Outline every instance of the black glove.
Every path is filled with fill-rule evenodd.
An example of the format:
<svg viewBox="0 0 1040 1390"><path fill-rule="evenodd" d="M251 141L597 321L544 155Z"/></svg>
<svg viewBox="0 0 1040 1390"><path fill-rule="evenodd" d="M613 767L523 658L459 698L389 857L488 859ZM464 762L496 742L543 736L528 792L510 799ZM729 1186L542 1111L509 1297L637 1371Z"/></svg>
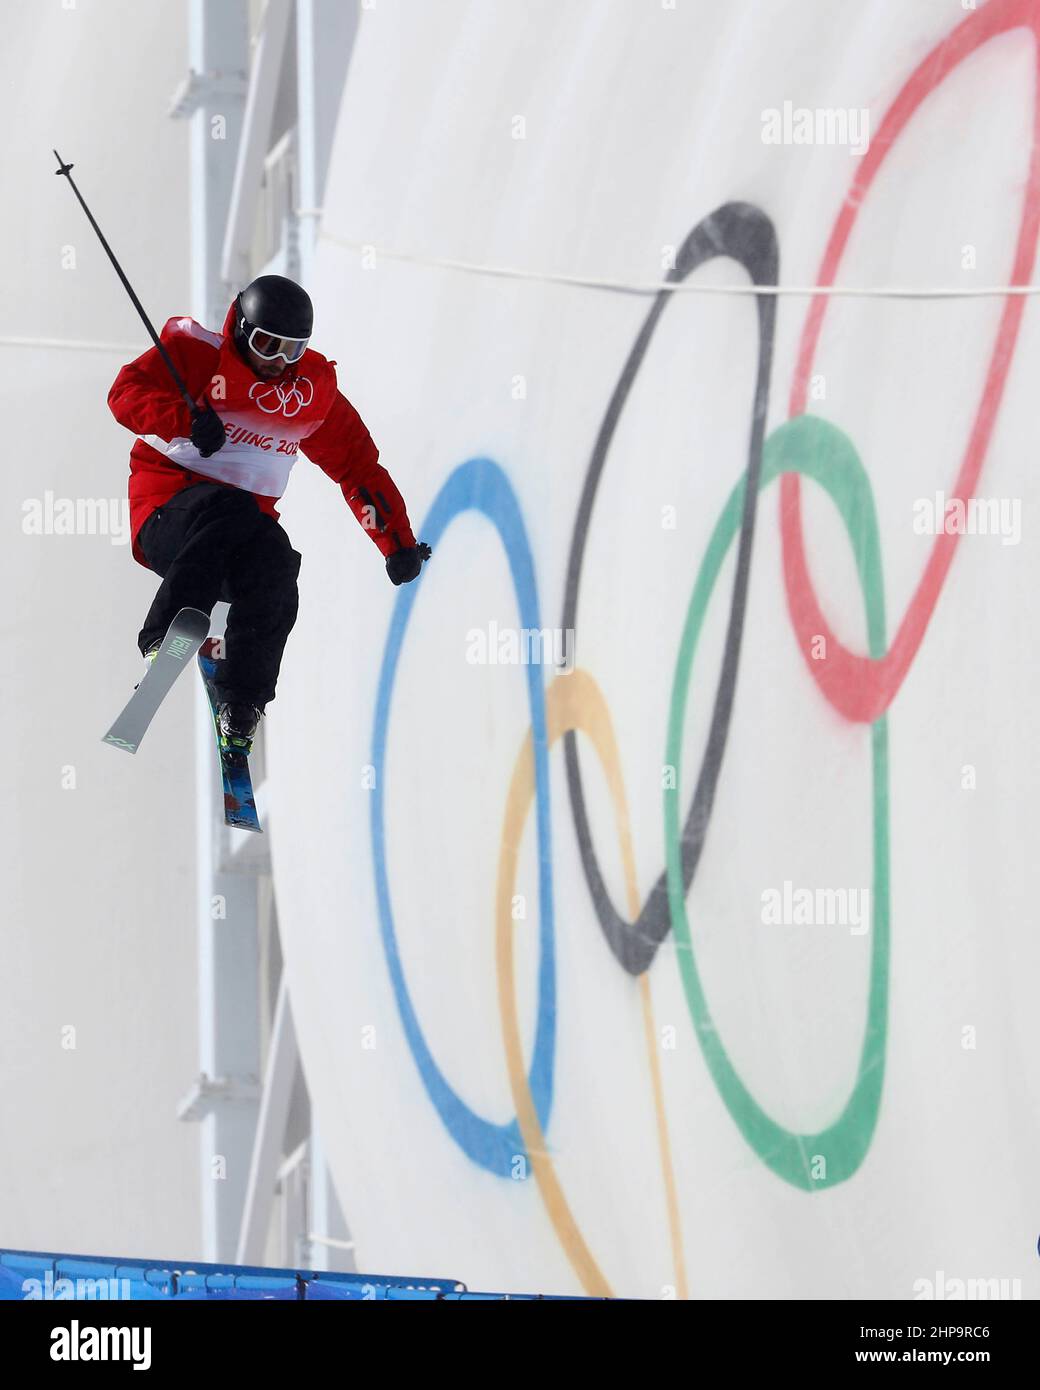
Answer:
<svg viewBox="0 0 1040 1390"><path fill-rule="evenodd" d="M220 417L211 405L207 403L192 419L191 430L191 440L203 458L207 458L221 449L226 441L224 425Z"/></svg>
<svg viewBox="0 0 1040 1390"><path fill-rule="evenodd" d="M402 548L387 557L386 564L387 573L394 585L411 582L417 577L420 572L423 561L428 560L432 553L430 546L421 542L415 546Z"/></svg>

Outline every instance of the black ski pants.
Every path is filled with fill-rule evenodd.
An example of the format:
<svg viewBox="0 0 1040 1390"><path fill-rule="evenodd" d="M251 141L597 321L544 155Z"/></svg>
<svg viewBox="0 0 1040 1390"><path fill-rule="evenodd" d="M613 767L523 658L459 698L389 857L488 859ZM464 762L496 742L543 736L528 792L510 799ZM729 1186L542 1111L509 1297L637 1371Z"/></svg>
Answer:
<svg viewBox="0 0 1040 1390"><path fill-rule="evenodd" d="M302 558L279 523L260 509L250 492L217 483L191 483L150 514L138 534L138 545L149 567L163 578L137 639L142 654L164 636L175 614L186 605L210 613L218 599L230 603L222 663L218 666L217 691L222 700L252 703L261 709L273 699L284 646L298 612L297 578Z"/></svg>

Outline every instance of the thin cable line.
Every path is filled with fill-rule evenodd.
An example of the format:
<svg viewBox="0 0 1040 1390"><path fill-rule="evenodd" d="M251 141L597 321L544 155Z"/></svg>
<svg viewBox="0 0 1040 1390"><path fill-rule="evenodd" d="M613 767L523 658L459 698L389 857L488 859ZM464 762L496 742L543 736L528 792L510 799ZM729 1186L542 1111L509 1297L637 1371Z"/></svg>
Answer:
<svg viewBox="0 0 1040 1390"><path fill-rule="evenodd" d="M13 347L48 348L68 350L100 351L124 355L128 354L139 355L142 350L142 345L102 341L23 337L0 335L0 346Z"/></svg>
<svg viewBox="0 0 1040 1390"><path fill-rule="evenodd" d="M558 285L617 293L647 296L665 292L715 295L778 296L914 299L966 299L1040 295L1040 285L985 286L973 287L936 286L932 287L897 286L885 287L830 285L813 286L737 284L715 285L698 283L688 280L681 282L620 281L609 278L527 270L515 267L486 265L447 258L425 256L343 238L324 232L321 239L345 249L421 266L472 275Z"/></svg>

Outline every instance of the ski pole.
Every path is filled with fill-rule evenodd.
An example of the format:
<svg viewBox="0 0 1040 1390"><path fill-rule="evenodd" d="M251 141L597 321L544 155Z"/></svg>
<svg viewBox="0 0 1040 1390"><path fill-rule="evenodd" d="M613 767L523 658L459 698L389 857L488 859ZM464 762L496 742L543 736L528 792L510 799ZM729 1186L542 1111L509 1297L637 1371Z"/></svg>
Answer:
<svg viewBox="0 0 1040 1390"><path fill-rule="evenodd" d="M191 413L193 419L198 418L203 412L192 397L168 352L160 340L142 305L72 178L70 172L74 165L62 161L58 152L53 150L59 166L55 173L66 177L70 185L136 309Z"/></svg>

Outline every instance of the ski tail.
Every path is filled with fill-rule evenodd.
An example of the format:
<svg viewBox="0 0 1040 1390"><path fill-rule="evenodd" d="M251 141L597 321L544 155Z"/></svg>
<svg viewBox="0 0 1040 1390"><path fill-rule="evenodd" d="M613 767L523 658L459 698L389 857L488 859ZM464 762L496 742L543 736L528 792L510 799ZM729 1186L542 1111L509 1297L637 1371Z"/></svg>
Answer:
<svg viewBox="0 0 1040 1390"><path fill-rule="evenodd" d="M202 644L198 654L198 662L209 702L215 736L224 800L225 822L230 827L262 833L254 796L248 757L232 748L223 748L218 721L219 699L215 683L222 654L220 639L210 638Z"/></svg>
<svg viewBox="0 0 1040 1390"><path fill-rule="evenodd" d="M182 670L189 665L207 638L210 624L210 616L198 609L185 607L178 612L169 627L157 654L126 705L102 741L130 753L136 752L154 716Z"/></svg>

